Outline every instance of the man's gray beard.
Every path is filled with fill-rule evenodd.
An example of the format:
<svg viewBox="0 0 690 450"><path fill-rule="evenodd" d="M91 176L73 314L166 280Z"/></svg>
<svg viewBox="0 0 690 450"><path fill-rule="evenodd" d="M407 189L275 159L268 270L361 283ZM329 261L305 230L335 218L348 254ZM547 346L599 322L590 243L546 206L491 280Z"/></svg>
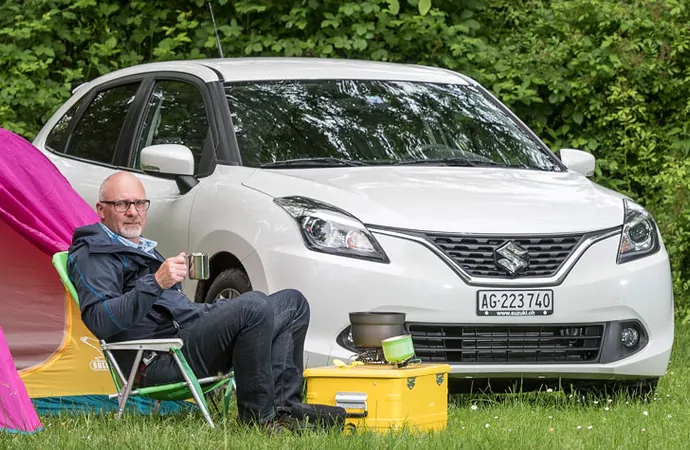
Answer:
<svg viewBox="0 0 690 450"><path fill-rule="evenodd" d="M137 230L135 231L130 228L129 230L123 227L121 231L122 233L122 237L126 238L127 239L133 239L141 237L141 233L142 231L141 227L137 227Z"/></svg>

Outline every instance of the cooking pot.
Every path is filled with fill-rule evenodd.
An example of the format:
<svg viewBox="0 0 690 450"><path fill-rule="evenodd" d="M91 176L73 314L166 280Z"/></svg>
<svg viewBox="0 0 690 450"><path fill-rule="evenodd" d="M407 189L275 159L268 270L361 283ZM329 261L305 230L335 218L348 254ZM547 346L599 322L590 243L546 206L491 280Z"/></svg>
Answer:
<svg viewBox="0 0 690 450"><path fill-rule="evenodd" d="M392 337L404 334L404 325L406 317L405 313L393 312L353 312L349 314L352 336L355 346L363 348L382 348L382 340Z"/></svg>

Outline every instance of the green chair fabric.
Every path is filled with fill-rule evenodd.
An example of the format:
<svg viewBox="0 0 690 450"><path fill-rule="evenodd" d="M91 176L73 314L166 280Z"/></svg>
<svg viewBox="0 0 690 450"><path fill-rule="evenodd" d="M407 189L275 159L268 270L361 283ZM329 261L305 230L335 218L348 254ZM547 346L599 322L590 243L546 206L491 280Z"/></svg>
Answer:
<svg viewBox="0 0 690 450"><path fill-rule="evenodd" d="M65 252L59 252L53 255L52 263L64 285L77 305L79 306L79 301L77 293L69 277L67 272L68 252L64 251Z"/></svg>

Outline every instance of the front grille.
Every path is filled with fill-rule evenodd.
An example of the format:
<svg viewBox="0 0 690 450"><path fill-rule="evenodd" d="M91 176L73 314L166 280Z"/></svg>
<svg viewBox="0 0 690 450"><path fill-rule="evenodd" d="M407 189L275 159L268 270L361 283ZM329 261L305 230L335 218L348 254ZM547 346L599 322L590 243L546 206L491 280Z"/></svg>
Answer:
<svg viewBox="0 0 690 450"><path fill-rule="evenodd" d="M528 251L529 258L529 267L517 275L521 277L547 277L555 274L582 239L583 234L548 236L521 236L517 237L505 236L482 236L427 233L426 237L470 275L485 277L505 277L509 275L495 264L494 251L504 243L511 241Z"/></svg>
<svg viewBox="0 0 690 450"><path fill-rule="evenodd" d="M514 326L474 326L415 323L408 323L417 357L426 362L495 364L513 363L592 363L598 360L603 338L604 324L541 326L536 325Z"/></svg>

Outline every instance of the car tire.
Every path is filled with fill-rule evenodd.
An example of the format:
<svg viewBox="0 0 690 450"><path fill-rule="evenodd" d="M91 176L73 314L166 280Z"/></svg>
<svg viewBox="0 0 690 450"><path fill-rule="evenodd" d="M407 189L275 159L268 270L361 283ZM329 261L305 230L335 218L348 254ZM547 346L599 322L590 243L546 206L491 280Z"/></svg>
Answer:
<svg viewBox="0 0 690 450"><path fill-rule="evenodd" d="M207 303L213 303L219 298L233 298L252 290L250 281L247 275L243 270L236 268L231 268L223 271L213 280L206 294L204 301Z"/></svg>

